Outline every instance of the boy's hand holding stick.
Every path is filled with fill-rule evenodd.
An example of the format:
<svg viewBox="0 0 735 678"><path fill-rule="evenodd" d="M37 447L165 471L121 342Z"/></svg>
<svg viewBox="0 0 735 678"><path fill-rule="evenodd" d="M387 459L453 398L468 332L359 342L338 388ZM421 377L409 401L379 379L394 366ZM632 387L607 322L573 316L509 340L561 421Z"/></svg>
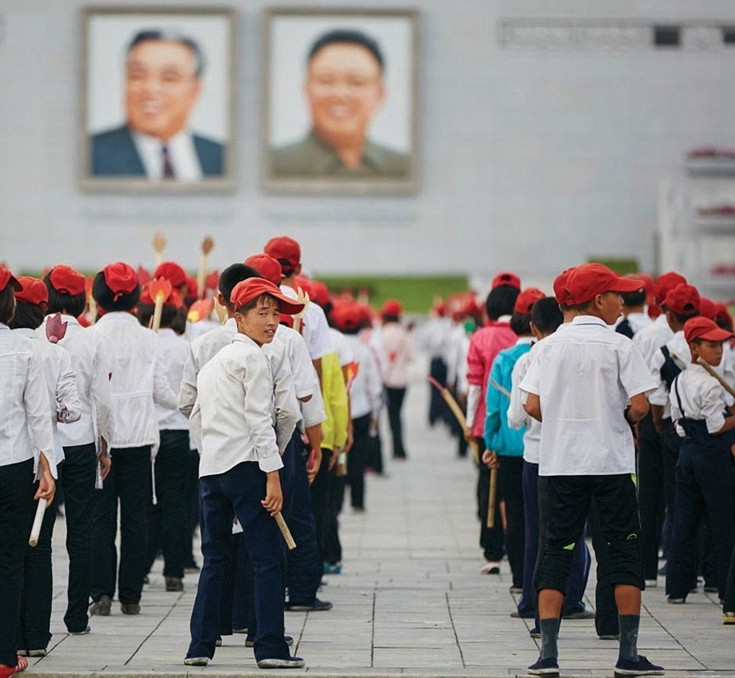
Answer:
<svg viewBox="0 0 735 678"><path fill-rule="evenodd" d="M446 387L442 386L437 380L430 376L426 377L432 385L437 389L444 400L457 420L462 430L466 430L466 418L464 413L455 399ZM479 465L481 461L477 444L475 440L471 439L467 442L476 464Z"/></svg>

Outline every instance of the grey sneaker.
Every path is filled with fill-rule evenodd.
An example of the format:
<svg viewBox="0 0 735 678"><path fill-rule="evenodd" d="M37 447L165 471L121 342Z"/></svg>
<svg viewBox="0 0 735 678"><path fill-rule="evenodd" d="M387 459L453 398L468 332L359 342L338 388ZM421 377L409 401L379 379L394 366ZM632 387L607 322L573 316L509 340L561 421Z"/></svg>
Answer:
<svg viewBox="0 0 735 678"><path fill-rule="evenodd" d="M140 612L140 605L137 603L121 603L121 610L123 614L128 615L138 615Z"/></svg>
<svg viewBox="0 0 735 678"><path fill-rule="evenodd" d="M286 658L272 658L262 659L257 662L258 667L264 669L296 669L303 668L305 664L304 660L298 657L288 657Z"/></svg>
<svg viewBox="0 0 735 678"><path fill-rule="evenodd" d="M102 595L98 601L94 602L90 605L89 612L90 616L109 616L111 608L111 598L108 596Z"/></svg>
<svg viewBox="0 0 735 678"><path fill-rule="evenodd" d="M209 662L209 657L186 657L184 660L184 664L190 666L207 666Z"/></svg>

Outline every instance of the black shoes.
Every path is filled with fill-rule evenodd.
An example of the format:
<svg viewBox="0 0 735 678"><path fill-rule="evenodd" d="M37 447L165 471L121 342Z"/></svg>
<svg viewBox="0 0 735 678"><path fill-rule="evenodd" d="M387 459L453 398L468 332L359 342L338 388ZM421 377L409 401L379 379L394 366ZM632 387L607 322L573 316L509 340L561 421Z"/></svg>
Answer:
<svg viewBox="0 0 735 678"><path fill-rule="evenodd" d="M328 601L323 601L317 598L312 604L297 603L291 602L285 603L285 611L304 612L308 612L327 611L333 609L333 604Z"/></svg>
<svg viewBox="0 0 735 678"><path fill-rule="evenodd" d="M614 675L624 677L654 675L663 675L664 671L663 667L652 664L646 657L639 655L637 660L623 659L619 660L614 669Z"/></svg>
<svg viewBox="0 0 735 678"><path fill-rule="evenodd" d="M111 598L108 596L102 595L98 601L94 602L90 605L89 612L89 616L109 616L111 607Z"/></svg>

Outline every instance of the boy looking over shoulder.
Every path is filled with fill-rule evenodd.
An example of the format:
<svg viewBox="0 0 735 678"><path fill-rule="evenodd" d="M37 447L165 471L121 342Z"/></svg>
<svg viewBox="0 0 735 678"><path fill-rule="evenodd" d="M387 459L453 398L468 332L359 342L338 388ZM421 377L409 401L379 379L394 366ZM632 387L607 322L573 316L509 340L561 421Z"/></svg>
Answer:
<svg viewBox="0 0 735 678"><path fill-rule="evenodd" d="M620 277L601 264L582 264L569 274L562 297L572 318L571 323L542 342L533 351L538 353L520 387L528 395L525 410L542 424L538 475L547 477L548 499L548 535L537 573L538 607L542 640L540 659L528 669L531 675L559 676L557 641L560 617L574 546L580 538L592 498L599 509L602 533L609 544L612 577L619 614L620 652L615 671L617 676L661 675L664 670L636 653L643 580L638 533L639 526L636 491L632 476L635 471L634 444L629 424L641 420L650 409L645 394L656 386L643 359L630 340L611 329L621 312L621 293L638 289L642 282Z"/></svg>

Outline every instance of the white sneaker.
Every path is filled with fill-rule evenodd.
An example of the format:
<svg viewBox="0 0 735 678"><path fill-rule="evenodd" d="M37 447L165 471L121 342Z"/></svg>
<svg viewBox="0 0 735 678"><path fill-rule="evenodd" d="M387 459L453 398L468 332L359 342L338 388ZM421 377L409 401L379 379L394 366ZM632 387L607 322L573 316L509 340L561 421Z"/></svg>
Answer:
<svg viewBox="0 0 735 678"><path fill-rule="evenodd" d="M185 665L194 666L207 666L209 662L209 657L187 657L183 660Z"/></svg>
<svg viewBox="0 0 735 678"><path fill-rule="evenodd" d="M500 574L500 561L487 561L480 569L480 574Z"/></svg>
<svg viewBox="0 0 735 678"><path fill-rule="evenodd" d="M277 669L281 668L286 669L293 669L303 668L305 664L304 660L298 657L290 657L286 658L270 658L262 659L257 662L258 667L262 669Z"/></svg>
<svg viewBox="0 0 735 678"><path fill-rule="evenodd" d="M645 586L647 589L652 588L657 588L657 579L646 579L645 582Z"/></svg>

